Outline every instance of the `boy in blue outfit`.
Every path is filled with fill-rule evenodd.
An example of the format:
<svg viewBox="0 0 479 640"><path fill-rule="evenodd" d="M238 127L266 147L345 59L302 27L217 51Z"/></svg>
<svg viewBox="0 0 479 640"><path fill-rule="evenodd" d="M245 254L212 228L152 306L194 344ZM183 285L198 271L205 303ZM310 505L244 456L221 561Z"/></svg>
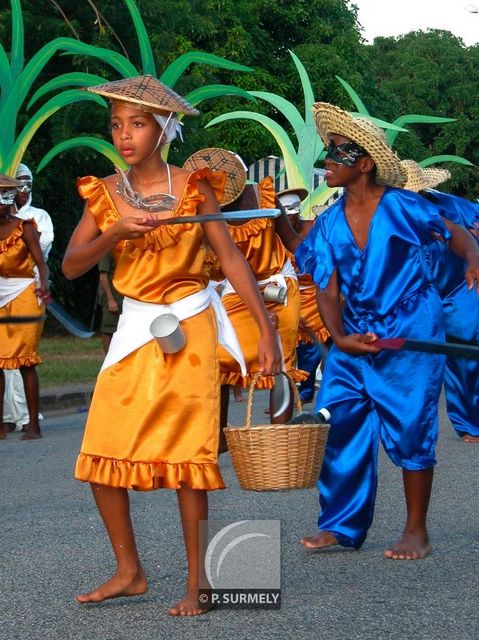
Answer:
<svg viewBox="0 0 479 640"><path fill-rule="evenodd" d="M382 130L368 120L357 119L333 105L316 103L314 111L318 132L328 148L325 164L325 179L329 187L345 187L345 195L318 218L309 235L297 248L296 257L299 267L311 274L318 288L319 310L334 342L328 358L316 404L316 411L325 406L331 413L331 428L319 484L321 510L318 535L301 539L304 546L313 549L337 545L360 548L372 522L376 495L378 447L380 440L393 463L402 468L408 520L399 541L384 552L388 559L418 559L430 554L426 517L432 484L438 421L437 410L444 365L444 356L406 352L381 351L375 344L376 339L397 336L440 341L445 338L441 299L431 283L422 247L441 240L450 244L451 250L471 259L465 276L471 289L479 276L479 253L465 232L440 216L436 207L414 193L395 188L404 185L406 177L395 153L388 147ZM342 309L340 295L346 302Z"/></svg>
<svg viewBox="0 0 479 640"><path fill-rule="evenodd" d="M435 243L434 251L428 254L432 270L434 283L442 301L446 334L449 338L479 343L479 299L475 291L469 290L464 279L465 264L463 260L449 251L440 243ZM444 385L448 416L455 431L465 443L479 443L479 361L454 358L448 358L446 362ZM451 177L449 171L436 167L428 167L424 169L412 160L403 160L401 164L406 171L408 180L404 188L418 193L431 202L439 209L443 217L472 231L476 230L479 223L479 204L455 195L440 192L433 188Z"/></svg>

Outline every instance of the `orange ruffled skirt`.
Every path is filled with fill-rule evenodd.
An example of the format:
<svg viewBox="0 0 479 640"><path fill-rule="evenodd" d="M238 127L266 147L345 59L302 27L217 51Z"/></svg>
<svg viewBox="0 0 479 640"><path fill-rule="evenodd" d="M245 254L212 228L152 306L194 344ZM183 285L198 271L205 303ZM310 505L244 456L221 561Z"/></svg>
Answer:
<svg viewBox="0 0 479 640"><path fill-rule="evenodd" d="M301 308L300 315L303 324L307 327L307 331L300 329L298 335L298 344L302 343L311 344L317 340L321 343L327 342L330 334L324 325L318 310L316 292L316 288L313 286L306 289L300 289Z"/></svg>
<svg viewBox="0 0 479 640"><path fill-rule="evenodd" d="M254 373L258 372L258 345L260 334L256 323L242 300L236 293L224 295L222 301L235 330L244 356L248 375L242 376L239 365L225 349L219 347L221 381L221 385L234 385L238 384L245 388L250 386ZM297 280L287 277L287 305L269 302L265 303L268 310L276 312L278 319L278 331L281 341L285 363L285 369L294 382L298 382L307 379L309 373L296 369L296 349L300 308L299 286ZM257 389L271 389L274 385L274 376L262 376L256 383Z"/></svg>
<svg viewBox="0 0 479 640"><path fill-rule="evenodd" d="M0 369L17 369L23 366L32 366L43 362L37 352L44 322L37 323L13 324L0 324ZM39 305L35 292L35 284L31 284L16 298L0 309L0 317L13 316L40 316L44 314L44 305Z"/></svg>
<svg viewBox="0 0 479 640"><path fill-rule="evenodd" d="M75 477L82 481L117 487L146 491L161 488L179 489L184 484L194 489L214 490L225 488L217 462L219 431L219 374L216 326L213 311L209 308L199 314L180 322L186 337L186 346L177 354L164 354L154 339L117 363L100 372L97 380L80 453L76 464Z"/></svg>

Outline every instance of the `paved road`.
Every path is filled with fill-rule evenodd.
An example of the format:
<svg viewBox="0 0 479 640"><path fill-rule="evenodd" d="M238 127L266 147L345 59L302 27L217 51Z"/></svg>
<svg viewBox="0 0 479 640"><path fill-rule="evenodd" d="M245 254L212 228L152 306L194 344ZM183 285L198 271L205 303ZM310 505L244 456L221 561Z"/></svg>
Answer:
<svg viewBox="0 0 479 640"><path fill-rule="evenodd" d="M434 548L433 556L418 562L395 562L382 559L382 550L396 537L404 518L400 471L382 457L376 516L369 536L361 552L341 551L309 554L297 542L301 535L314 532L317 513L317 492L313 490L279 494L243 492L239 489L227 456L221 463L229 489L211 496L211 518L224 520L253 519L281 519L282 534L282 608L278 611L217 611L195 619L171 619L166 609L182 595L185 567L174 491L132 494L132 509L142 559L151 583L149 593L136 599L120 599L93 606L78 606L73 596L102 581L113 567L111 554L87 486L72 480L72 471L82 432L84 413L45 420L43 441L22 443L16 433L0 444L1 591L0 602L0 640L156 640L167 637L199 639L236 638L311 638L317 640L433 639L476 640L479 636L478 606L479 528L478 461L479 447L460 443L442 415L438 465L431 508L430 527ZM244 422L244 405L234 403L231 418L233 425ZM258 393L255 421L261 420L266 395Z"/></svg>

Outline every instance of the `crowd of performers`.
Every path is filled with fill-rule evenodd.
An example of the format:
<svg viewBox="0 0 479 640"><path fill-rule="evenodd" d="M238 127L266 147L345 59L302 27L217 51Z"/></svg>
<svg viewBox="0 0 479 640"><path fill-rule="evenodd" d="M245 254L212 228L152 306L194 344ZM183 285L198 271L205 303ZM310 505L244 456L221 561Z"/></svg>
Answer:
<svg viewBox="0 0 479 640"><path fill-rule="evenodd" d="M442 341L448 336L473 342L479 341L479 251L476 238L479 220L479 205L433 189L450 176L444 169L423 169L412 161L400 161L378 126L324 102L314 104L315 124L327 150L324 176L328 186L343 188L343 195L314 221L301 219L300 206L308 192L293 187L276 194L270 176L257 184L246 184L246 170L241 158L231 151L214 148L197 151L179 168L162 160L161 149L182 133L177 114L196 116L198 111L176 93L149 75L87 88L111 101L112 143L131 168L103 178L88 175L78 180L78 190L85 202L84 213L67 247L62 270L68 279L79 277L110 253L116 265L113 284L123 297L123 311L98 377L74 477L89 484L115 553L117 568L111 579L77 598L80 603L145 593L148 582L139 557L129 509L128 490L176 489L188 562L187 594L169 610L172 615L195 615L206 612L197 595L200 576L198 521L207 519L207 491L225 488L217 459L226 446L221 437L227 419L230 390L249 387L253 374L262 373L257 386L271 390L270 422L285 423L292 417L292 405L278 408L273 401L275 376L284 370L300 388L304 403L313 401L316 368L325 366L313 411L328 410L331 426L320 482L319 533L301 540L306 548L314 549L336 545L360 548L373 519L377 480L378 447L381 442L391 461L403 470L407 520L399 541L384 552L388 559L420 559L431 552L426 519L435 463L439 393L445 383L448 417L465 442L479 442L479 362L447 359L442 355L380 349L377 338L397 337ZM47 271L33 223L19 219L11 208L18 183L2 175L0 210L1 315L30 315L48 293ZM19 369L25 382L38 360L36 335L15 344L13 327L1 324L0 368ZM163 351L148 329L154 319L167 313L179 317L186 344L174 354ZM225 222L164 224L174 211L175 218L278 207L282 215ZM27 437L40 435L32 407Z"/></svg>

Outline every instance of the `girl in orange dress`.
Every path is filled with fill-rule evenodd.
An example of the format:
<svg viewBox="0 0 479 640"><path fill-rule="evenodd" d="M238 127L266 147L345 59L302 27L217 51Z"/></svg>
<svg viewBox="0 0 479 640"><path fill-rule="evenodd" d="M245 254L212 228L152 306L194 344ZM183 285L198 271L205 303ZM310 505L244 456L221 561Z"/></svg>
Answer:
<svg viewBox="0 0 479 640"><path fill-rule="evenodd" d="M265 305L274 318L280 340L284 361L283 368L295 382L306 378L307 374L296 368L296 339L298 328L300 305L299 287L296 275L277 231L275 218L257 218L244 222L228 222L228 229L235 244L248 262L256 280L257 287L262 294L269 283L278 282L285 288L285 301L267 301ZM245 388L249 386L259 366L255 345L258 338L258 330L249 311L234 285L226 279L222 283L222 301L236 332L246 364L246 373L242 372L238 362L224 349L220 350L221 383L224 387L222 394L222 427L226 426L229 400L229 386ZM245 166L239 156L223 149L204 149L193 154L185 163L185 167L208 166L213 170L226 165L226 156L231 156L232 162L227 183L234 195L222 204L222 211L277 208L277 200L272 178L268 176L258 184L246 184ZM282 423L290 419L293 409L292 396L290 406L283 413L276 415L270 410L271 422ZM255 386L260 389L272 389L275 383L273 376L262 376ZM211 279L222 280L224 276L213 258L210 264ZM226 446L222 440L222 450ZM238 179L242 171L242 180Z"/></svg>
<svg viewBox="0 0 479 640"><path fill-rule="evenodd" d="M62 266L67 278L77 277L91 268L109 251L113 250L117 264L113 284L124 297L122 316L97 381L75 474L77 479L90 482L116 557L117 569L112 578L89 593L76 597L80 603L97 602L113 597L145 593L148 584L139 559L129 511L128 488L145 491L167 487L177 490L188 563L188 579L185 597L168 611L173 615L192 616L207 611L199 601L199 559L198 521L207 519L207 491L225 487L217 464L219 405L218 324L214 313L222 313L210 290L205 262L205 238L217 253L225 271L238 287L259 326L259 356L261 369L269 376L280 368L280 357L271 323L246 262L232 242L224 222L161 224L166 218L216 213L225 175L205 170L191 173L163 162L160 147L171 140L176 128L176 111L196 115L196 110L173 91L150 76L140 76L87 89L112 99L111 125L114 144L130 167L128 175L80 178L78 188L86 203L84 214L71 239ZM152 319L167 312L178 315L187 345L174 355L163 352L148 330Z"/></svg>
<svg viewBox="0 0 479 640"><path fill-rule="evenodd" d="M42 317L44 310L43 301L48 300L48 270L41 250L35 222L18 219L13 213L13 204L17 186L21 187L23 183L0 174L0 319L5 320L11 316L35 316ZM4 369L19 369L23 380L29 416L29 423L24 429L21 440L34 440L42 437L38 421L39 399L39 386L36 365L42 361L37 352L43 323L39 322L20 324L12 324L3 321L0 325L0 417L3 416L3 400L5 388ZM5 438L8 431L1 421L0 440ZM38 268L40 283L36 285L34 269L35 264Z"/></svg>

